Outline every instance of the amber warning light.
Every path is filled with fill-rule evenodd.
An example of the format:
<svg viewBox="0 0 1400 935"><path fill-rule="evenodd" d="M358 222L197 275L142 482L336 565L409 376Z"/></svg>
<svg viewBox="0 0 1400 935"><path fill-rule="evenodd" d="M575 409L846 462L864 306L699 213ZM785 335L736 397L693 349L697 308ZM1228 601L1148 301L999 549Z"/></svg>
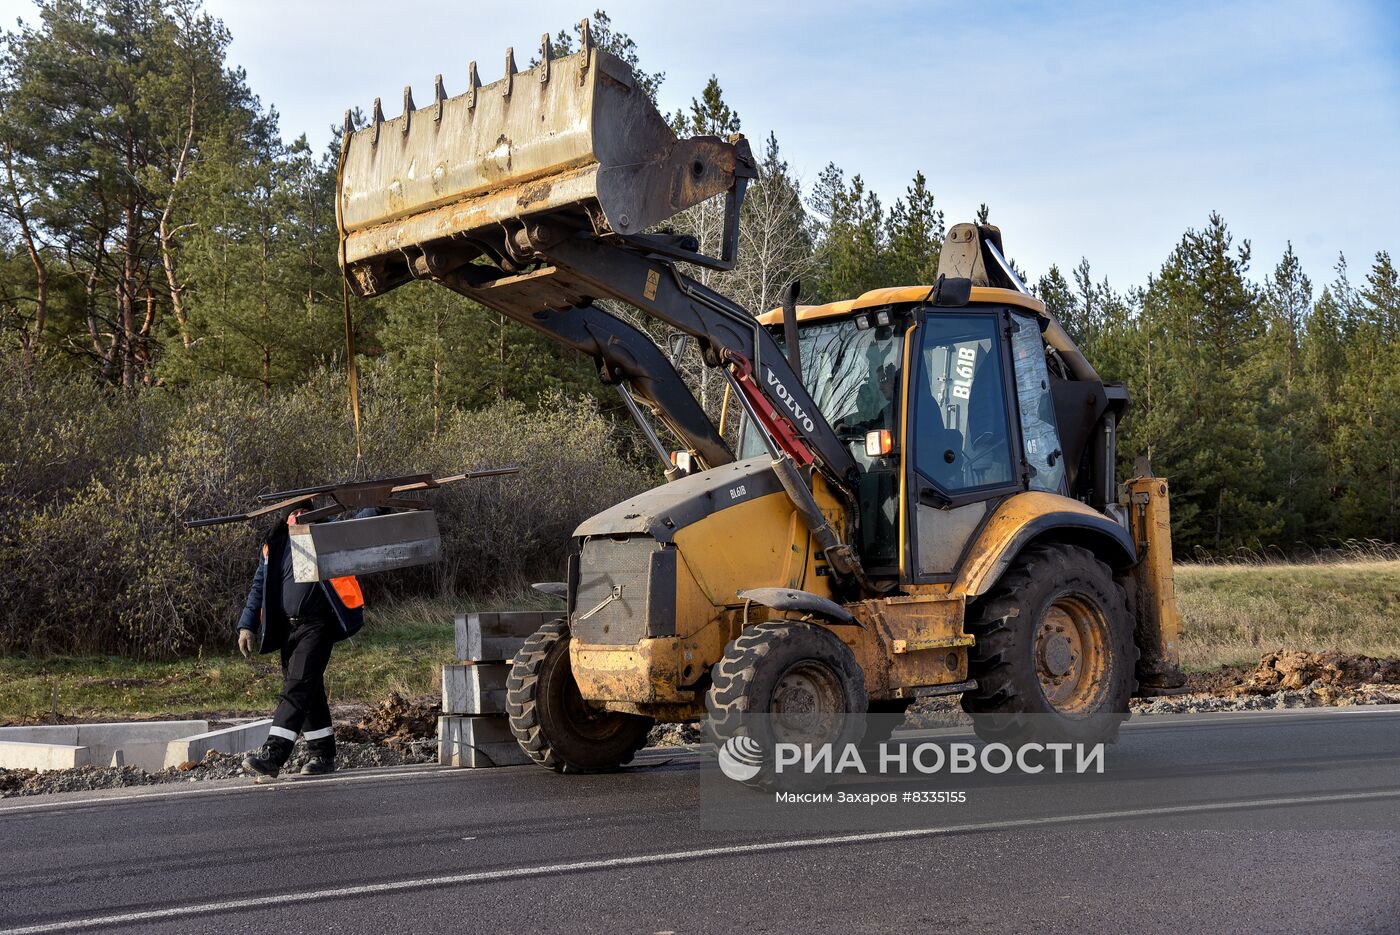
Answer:
<svg viewBox="0 0 1400 935"><path fill-rule="evenodd" d="M887 428L874 431L868 432L865 437L865 452L868 457L878 457L890 454L893 450L892 433Z"/></svg>

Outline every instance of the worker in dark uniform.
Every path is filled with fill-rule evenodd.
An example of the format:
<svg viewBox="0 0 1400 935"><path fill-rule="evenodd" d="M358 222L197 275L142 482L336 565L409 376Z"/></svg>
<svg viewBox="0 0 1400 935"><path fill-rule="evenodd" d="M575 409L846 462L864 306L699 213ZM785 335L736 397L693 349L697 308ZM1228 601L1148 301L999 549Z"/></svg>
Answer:
<svg viewBox="0 0 1400 935"><path fill-rule="evenodd" d="M306 739L311 757L301 771L302 775L321 775L334 771L335 742L324 677L334 644L356 633L363 625L363 597L357 580L352 576L306 583L294 579L288 529L304 511L296 510L270 534L262 548L262 556L239 625L239 648L245 657L280 650L284 682L267 741L260 750L245 756L243 767L261 776L276 777L291 755L298 733ZM363 515L376 515L378 510L366 510Z"/></svg>

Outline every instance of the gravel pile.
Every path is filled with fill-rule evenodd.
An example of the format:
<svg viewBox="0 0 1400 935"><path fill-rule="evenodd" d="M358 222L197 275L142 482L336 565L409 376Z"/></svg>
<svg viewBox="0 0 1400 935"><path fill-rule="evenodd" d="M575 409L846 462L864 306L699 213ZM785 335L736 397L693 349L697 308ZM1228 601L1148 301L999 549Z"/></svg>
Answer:
<svg viewBox="0 0 1400 935"><path fill-rule="evenodd" d="M651 731L648 738L648 746L657 747L671 747L686 746L708 742L701 725L693 723L683 723L681 724L658 724Z"/></svg>
<svg viewBox="0 0 1400 935"><path fill-rule="evenodd" d="M1200 693L1158 698L1135 700L1132 704L1133 713L1143 715L1264 710L1313 707L1400 704L1400 684L1384 684L1364 685L1352 688L1337 688L1317 681L1296 690L1288 689L1265 694L1241 692L1231 697Z"/></svg>

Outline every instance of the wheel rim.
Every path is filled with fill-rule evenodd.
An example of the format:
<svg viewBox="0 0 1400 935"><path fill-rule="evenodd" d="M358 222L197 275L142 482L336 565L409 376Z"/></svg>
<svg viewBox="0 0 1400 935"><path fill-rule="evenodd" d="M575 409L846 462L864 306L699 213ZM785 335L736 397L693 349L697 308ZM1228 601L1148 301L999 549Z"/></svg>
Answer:
<svg viewBox="0 0 1400 935"><path fill-rule="evenodd" d="M1066 594L1056 598L1046 607L1037 624L1034 646L1036 672L1042 691L1052 707L1064 714L1085 714L1093 712L1104 688L1108 637L1107 620L1097 606L1078 595Z"/></svg>
<svg viewBox="0 0 1400 935"><path fill-rule="evenodd" d="M784 742L825 741L836 735L845 713L845 695L838 677L829 667L814 661L804 661L794 665L784 672L774 687L771 708L776 739Z"/></svg>

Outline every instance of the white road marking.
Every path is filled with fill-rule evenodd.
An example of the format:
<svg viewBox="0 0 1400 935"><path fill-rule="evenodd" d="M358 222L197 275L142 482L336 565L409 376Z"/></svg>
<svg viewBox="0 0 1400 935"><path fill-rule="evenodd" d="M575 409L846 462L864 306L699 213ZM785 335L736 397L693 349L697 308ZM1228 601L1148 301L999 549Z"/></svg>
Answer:
<svg viewBox="0 0 1400 935"><path fill-rule="evenodd" d="M726 857L741 856L780 851L910 839L980 831L996 831L1077 823L1201 813L1400 798L1400 790L1379 791L1232 801L983 822L930 828L861 833L735 845L483 871L237 899L59 921L1 930L0 935L32 935L153 922L233 911L265 908L271 904L302 903L452 886Z"/></svg>

